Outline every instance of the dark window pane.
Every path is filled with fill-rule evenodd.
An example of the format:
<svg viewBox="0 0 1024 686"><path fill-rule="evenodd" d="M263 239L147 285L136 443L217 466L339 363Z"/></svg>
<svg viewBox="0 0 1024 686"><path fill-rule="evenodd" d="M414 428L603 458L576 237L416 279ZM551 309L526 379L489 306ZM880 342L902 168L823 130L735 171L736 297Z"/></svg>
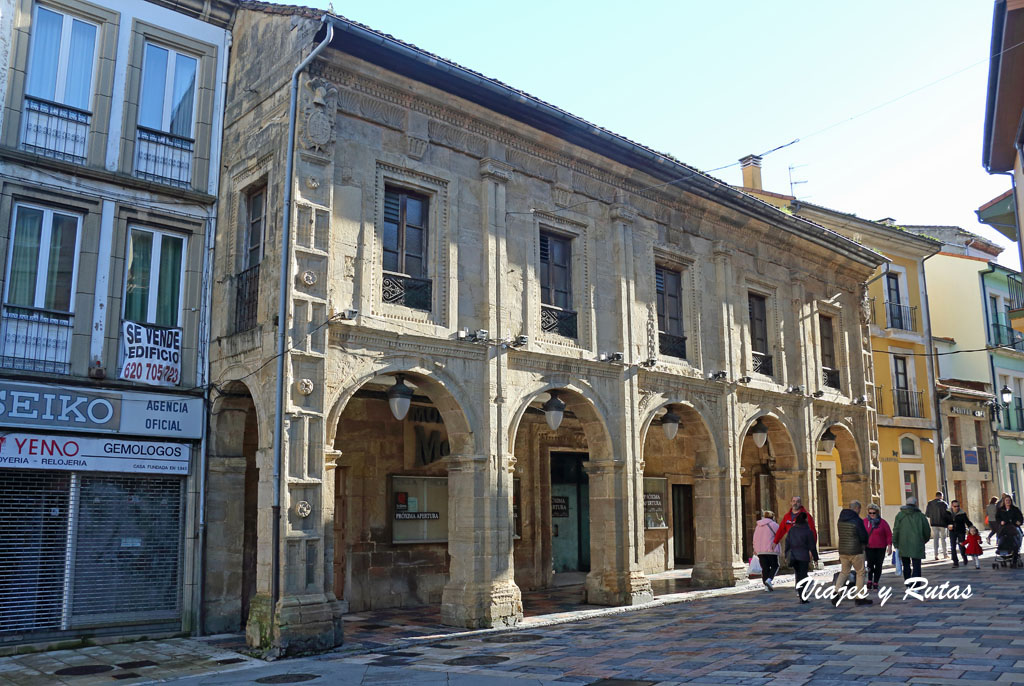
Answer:
<svg viewBox="0 0 1024 686"><path fill-rule="evenodd" d="M423 233L421 229L407 226L406 231L406 241L405 248L407 259L412 256L418 257L422 257L423 253L423 247L422 243L423 237Z"/></svg>
<svg viewBox="0 0 1024 686"><path fill-rule="evenodd" d="M827 368L834 369L835 365L834 340L833 321L831 317L823 316L819 316L819 326L821 337L821 345L822 365Z"/></svg>
<svg viewBox="0 0 1024 686"><path fill-rule="evenodd" d="M407 255L406 258L405 273L412 277L421 278L424 276L422 270L422 261L420 258Z"/></svg>
<svg viewBox="0 0 1024 686"><path fill-rule="evenodd" d="M384 270L394 272L400 272L399 265L398 252L386 250L383 253L383 263L382 265Z"/></svg>
<svg viewBox="0 0 1024 686"><path fill-rule="evenodd" d="M423 204L421 200L406 196L406 222L411 225L420 226L424 225L423 218Z"/></svg>
<svg viewBox="0 0 1024 686"><path fill-rule="evenodd" d="M751 331L751 341L753 351L764 354L768 353L767 344L766 300L763 296L752 294L748 294L748 309Z"/></svg>
<svg viewBox="0 0 1024 686"><path fill-rule="evenodd" d="M397 223L392 223L385 221L383 225L382 238L382 244L385 250L393 251L397 253L399 246L399 227Z"/></svg>

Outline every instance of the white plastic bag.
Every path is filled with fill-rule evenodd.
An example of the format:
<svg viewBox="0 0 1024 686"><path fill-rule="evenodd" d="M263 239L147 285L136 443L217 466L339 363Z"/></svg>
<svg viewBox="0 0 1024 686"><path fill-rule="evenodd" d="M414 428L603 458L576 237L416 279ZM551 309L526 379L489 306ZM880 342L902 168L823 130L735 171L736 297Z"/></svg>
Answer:
<svg viewBox="0 0 1024 686"><path fill-rule="evenodd" d="M903 572L902 567L902 563L900 555L898 550L894 548L892 556L892 560L894 567L894 574L898 576L902 576Z"/></svg>
<svg viewBox="0 0 1024 686"><path fill-rule="evenodd" d="M762 573L762 569L759 560L758 556L753 556L750 560L748 568L748 575L759 575Z"/></svg>

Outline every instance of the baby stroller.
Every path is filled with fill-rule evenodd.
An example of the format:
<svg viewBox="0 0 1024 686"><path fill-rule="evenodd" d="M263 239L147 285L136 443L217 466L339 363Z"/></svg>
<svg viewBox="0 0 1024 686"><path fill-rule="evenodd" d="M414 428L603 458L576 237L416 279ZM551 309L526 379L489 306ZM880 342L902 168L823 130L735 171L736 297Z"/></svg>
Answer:
<svg viewBox="0 0 1024 686"><path fill-rule="evenodd" d="M1019 552L1022 540L1021 528L1011 525L1006 525L1000 530L997 542L996 558L992 565L995 570L1001 567L1019 568L1024 567L1024 563L1021 559Z"/></svg>

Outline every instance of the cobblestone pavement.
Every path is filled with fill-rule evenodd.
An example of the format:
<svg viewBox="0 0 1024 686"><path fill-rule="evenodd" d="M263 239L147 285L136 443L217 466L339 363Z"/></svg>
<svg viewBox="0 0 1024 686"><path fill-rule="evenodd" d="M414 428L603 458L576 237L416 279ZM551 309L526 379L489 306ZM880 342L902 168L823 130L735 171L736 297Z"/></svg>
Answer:
<svg viewBox="0 0 1024 686"><path fill-rule="evenodd" d="M826 599L800 604L789 580L769 594L756 585L746 593L727 588L707 597L545 626L538 623L513 632L476 632L420 638L421 644L394 643L363 654L352 654L350 646L326 655L267 663L247 660L225 668L207 663L206 672L162 670L119 681L142 684L155 679L183 686L272 683L466 685L584 684L598 686L683 683L772 685L797 684L923 684L1024 683L1024 605L1019 604L1024 570L991 569L991 558L983 558L983 568L951 569L948 561L926 563L924 573L933 588L945 582L971 585L971 598L921 601L902 598L902 582L888 567L882 581L894 589L893 597L883 606L857 607L846 601L835 609ZM58 682L75 684L118 683L112 672ZM51 681L3 680L11 672L0 659L0 683L55 683ZM828 569L817 578L832 578Z"/></svg>

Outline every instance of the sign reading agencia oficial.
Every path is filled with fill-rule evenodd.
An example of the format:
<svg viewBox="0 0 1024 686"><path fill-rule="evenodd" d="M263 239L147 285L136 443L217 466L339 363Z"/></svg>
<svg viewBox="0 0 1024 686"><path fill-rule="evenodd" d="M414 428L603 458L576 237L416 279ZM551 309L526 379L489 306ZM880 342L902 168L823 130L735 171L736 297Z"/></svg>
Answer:
<svg viewBox="0 0 1024 686"><path fill-rule="evenodd" d="M169 438L197 439L202 437L203 415L202 399L182 396L140 393L129 391L94 391L86 389L0 381L0 426L12 426L21 428L42 427L53 430L96 432L124 435L157 436Z"/></svg>

